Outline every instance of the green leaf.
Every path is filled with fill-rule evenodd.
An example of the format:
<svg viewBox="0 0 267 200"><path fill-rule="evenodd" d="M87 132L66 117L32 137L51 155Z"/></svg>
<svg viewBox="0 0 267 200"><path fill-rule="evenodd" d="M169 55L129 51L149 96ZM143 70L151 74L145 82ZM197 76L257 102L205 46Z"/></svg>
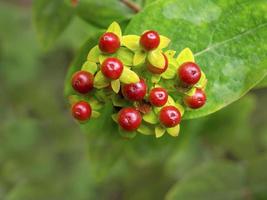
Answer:
<svg viewBox="0 0 267 200"><path fill-rule="evenodd" d="M138 132L144 135L154 135L155 134L152 127L147 124L143 122L137 130Z"/></svg>
<svg viewBox="0 0 267 200"><path fill-rule="evenodd" d="M131 70L127 67L124 66L124 68L122 74L119 79L122 83L126 84L135 83L139 82L140 80L137 74Z"/></svg>
<svg viewBox="0 0 267 200"><path fill-rule="evenodd" d="M166 130L165 128L159 125L155 127L155 134L156 138L159 138L163 136Z"/></svg>
<svg viewBox="0 0 267 200"><path fill-rule="evenodd" d="M161 78L168 79L174 79L176 77L178 65L176 61L175 63L175 60L171 58L169 58L169 62L167 70L161 75L163 77Z"/></svg>
<svg viewBox="0 0 267 200"><path fill-rule="evenodd" d="M158 122L158 118L156 114L155 114L153 110L151 110L151 111L147 113L144 115L143 116L143 120L148 123L153 124L157 124Z"/></svg>
<svg viewBox="0 0 267 200"><path fill-rule="evenodd" d="M91 73L94 74L95 74L98 69L98 67L96 63L90 61L86 61L83 65L81 69L82 71L86 71Z"/></svg>
<svg viewBox="0 0 267 200"><path fill-rule="evenodd" d="M120 91L120 83L119 79L115 80L112 80L111 82L111 86L114 92L117 93Z"/></svg>
<svg viewBox="0 0 267 200"><path fill-rule="evenodd" d="M145 63L146 57L147 56L146 52L142 51L143 50L139 50L135 52L133 59L133 65L136 66L140 65Z"/></svg>
<svg viewBox="0 0 267 200"><path fill-rule="evenodd" d="M178 66L179 66L186 62L195 62L195 59L193 53L189 48L184 48L186 49L183 49L180 53L177 58Z"/></svg>
<svg viewBox="0 0 267 200"><path fill-rule="evenodd" d="M140 39L140 36L134 35L125 35L127 36L123 36L122 39L122 45L133 51L135 51L139 49L140 47L139 43Z"/></svg>
<svg viewBox="0 0 267 200"><path fill-rule="evenodd" d="M100 71L95 75L94 82L94 87L98 89L104 88L108 86L109 86L110 82L110 80L104 76L102 72Z"/></svg>
<svg viewBox="0 0 267 200"><path fill-rule="evenodd" d="M171 128L167 128L167 131L171 136L176 137L179 135L180 129L180 125L179 124L176 126Z"/></svg>
<svg viewBox="0 0 267 200"><path fill-rule="evenodd" d="M148 54L148 59L149 63L153 65L155 67L161 69L163 69L165 65L165 59L161 51L157 50L153 50L155 51L150 51Z"/></svg>
<svg viewBox="0 0 267 200"><path fill-rule="evenodd" d="M163 49L167 47L168 47L169 43L170 43L170 39L164 36L160 35L160 43L157 49Z"/></svg>
<svg viewBox="0 0 267 200"><path fill-rule="evenodd" d="M205 89L207 85L208 81L204 72L202 70L201 75L201 77L197 84L194 86L197 88Z"/></svg>
<svg viewBox="0 0 267 200"><path fill-rule="evenodd" d="M99 63L99 57L101 53L99 49L98 45L94 46L89 52L87 58L88 61L92 62Z"/></svg>
<svg viewBox="0 0 267 200"><path fill-rule="evenodd" d="M83 19L90 23L100 27L106 28L113 21L121 22L130 18L133 14L132 10L130 9L119 1L117 0L103 0L99 1L91 0L79 0L79 1L76 7L77 14Z"/></svg>
<svg viewBox="0 0 267 200"><path fill-rule="evenodd" d="M112 118L114 122L118 123L118 113L114 113L116 114L112 114L111 117Z"/></svg>
<svg viewBox="0 0 267 200"><path fill-rule="evenodd" d="M133 60L134 54L129 50L127 48L121 47L117 52L117 58L121 60L122 61L124 65L131 66L133 65Z"/></svg>
<svg viewBox="0 0 267 200"><path fill-rule="evenodd" d="M100 117L101 114L99 114L101 113L93 110L92 113L92 118L96 118Z"/></svg>
<svg viewBox="0 0 267 200"><path fill-rule="evenodd" d="M56 0L58 1L50 0L35 0L33 6L33 12L34 22L36 26L37 30L38 36L44 47L50 47L69 24L72 18L73 14L73 9L62 0Z"/></svg>
<svg viewBox="0 0 267 200"><path fill-rule="evenodd" d="M137 34L147 29L154 29L172 40L172 49L179 51L187 47L193 51L197 63L206 74L208 81L206 91L208 99L206 105L202 108L195 110L188 111L183 118L188 119L195 118L207 115L219 110L240 98L256 85L267 73L267 57L265 52L267 52L267 31L266 2L261 0L249 1L244 2L227 0L222 1L202 0L190 0L186 1L180 0L159 0L143 9L143 11L134 17L126 29L126 33ZM175 27L182 27L182 31L177 31Z"/></svg>
<svg viewBox="0 0 267 200"><path fill-rule="evenodd" d="M151 77L151 81L153 84L158 83L159 83L159 82L161 78L161 76L159 75L153 74Z"/></svg>
<svg viewBox="0 0 267 200"><path fill-rule="evenodd" d="M119 128L119 133L123 138L132 139L136 136L137 132L135 131L128 131L124 130L121 128Z"/></svg>
<svg viewBox="0 0 267 200"><path fill-rule="evenodd" d="M120 26L117 22L113 22L108 28L106 32L111 32L118 36L121 41L122 38L122 34Z"/></svg>
<svg viewBox="0 0 267 200"><path fill-rule="evenodd" d="M267 77L266 77L255 87L258 88L263 88L267 87Z"/></svg>

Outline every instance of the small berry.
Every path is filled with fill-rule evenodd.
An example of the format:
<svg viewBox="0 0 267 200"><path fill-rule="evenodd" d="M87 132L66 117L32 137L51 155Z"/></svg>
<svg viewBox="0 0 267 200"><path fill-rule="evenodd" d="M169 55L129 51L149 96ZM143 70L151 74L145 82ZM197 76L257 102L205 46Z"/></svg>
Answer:
<svg viewBox="0 0 267 200"><path fill-rule="evenodd" d="M105 77L115 80L119 78L121 75L123 71L123 64L119 59L115 58L108 58L102 63L101 68L101 70Z"/></svg>
<svg viewBox="0 0 267 200"><path fill-rule="evenodd" d="M164 126L169 127L173 127L179 124L181 120L181 114L179 110L176 107L172 106L166 106L161 109L159 116L160 121Z"/></svg>
<svg viewBox="0 0 267 200"><path fill-rule="evenodd" d="M125 84L122 89L122 93L124 97L131 101L140 101L145 97L147 89L147 86L144 80L142 79L141 78L140 82L128 84Z"/></svg>
<svg viewBox="0 0 267 200"><path fill-rule="evenodd" d="M116 52L120 47L120 41L119 37L115 34L111 32L107 32L102 35L99 40L99 49L104 53L111 54Z"/></svg>
<svg viewBox="0 0 267 200"><path fill-rule="evenodd" d="M161 74L165 72L167 70L168 66L168 61L167 57L163 54L163 55L165 59L165 64L164 68L161 69L156 67L149 63L147 64L147 68L151 73L156 74Z"/></svg>
<svg viewBox="0 0 267 200"><path fill-rule="evenodd" d="M160 42L160 38L159 34L155 31L151 30L152 31L148 31L143 34L140 39L140 44L146 51L150 51L157 48L159 46Z"/></svg>
<svg viewBox="0 0 267 200"><path fill-rule="evenodd" d="M197 109L203 106L206 102L206 95L204 91L200 89L196 89L196 91L194 95L192 96L185 96L184 99L185 104L189 107L193 109Z"/></svg>
<svg viewBox="0 0 267 200"><path fill-rule="evenodd" d="M72 107L72 114L74 118L80 121L85 121L90 119L92 111L90 104L88 104L88 103L84 101L82 101L75 103Z"/></svg>
<svg viewBox="0 0 267 200"><path fill-rule="evenodd" d="M78 92L82 94L85 94L89 92L93 89L94 77L92 74L86 71L77 71L72 77L72 87Z"/></svg>
<svg viewBox="0 0 267 200"><path fill-rule="evenodd" d="M133 108L124 108L119 112L118 117L118 122L119 124L124 130L129 131L133 131L137 129L140 125L142 121L142 117L140 113L136 110Z"/></svg>
<svg viewBox="0 0 267 200"><path fill-rule="evenodd" d="M178 75L182 83L186 85L191 86L195 84L200 80L201 76L201 72L200 68L196 63L190 62L186 62L179 67L178 71Z"/></svg>
<svg viewBox="0 0 267 200"><path fill-rule="evenodd" d="M161 107L161 106L165 105L168 99L168 95L166 90L163 88L153 88L150 92L149 96L149 100L152 105L157 107Z"/></svg>

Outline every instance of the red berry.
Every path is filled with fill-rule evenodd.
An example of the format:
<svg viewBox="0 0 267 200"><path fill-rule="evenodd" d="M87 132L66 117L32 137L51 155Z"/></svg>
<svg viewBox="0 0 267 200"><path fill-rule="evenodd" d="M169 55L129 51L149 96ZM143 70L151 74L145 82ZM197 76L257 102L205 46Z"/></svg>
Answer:
<svg viewBox="0 0 267 200"><path fill-rule="evenodd" d="M186 62L181 65L178 70L178 75L180 79L183 84L188 85L190 86L195 84L200 80L201 76L201 72L200 68L196 63L190 62Z"/></svg>
<svg viewBox="0 0 267 200"><path fill-rule="evenodd" d="M118 122L119 124L124 130L129 131L133 131L137 129L140 125L142 121L142 117L140 113L136 110L133 108L124 108L119 112L118 117Z"/></svg>
<svg viewBox="0 0 267 200"><path fill-rule="evenodd" d="M72 114L74 118L80 121L85 121L90 119L92 111L91 107L88 103L84 101L82 101L75 103L72 107Z"/></svg>
<svg viewBox="0 0 267 200"><path fill-rule="evenodd" d="M150 51L157 48L159 46L160 42L160 38L159 34L155 31L151 30L152 31L148 31L143 34L140 39L140 44L145 50Z"/></svg>
<svg viewBox="0 0 267 200"><path fill-rule="evenodd" d="M89 92L93 89L94 77L92 74L86 71L77 71L72 77L72 87L78 92L82 94L85 94Z"/></svg>
<svg viewBox="0 0 267 200"><path fill-rule="evenodd" d="M161 109L159 116L160 121L164 126L169 127L173 127L179 124L181 120L181 114L179 110L176 107L172 106L166 106Z"/></svg>
<svg viewBox="0 0 267 200"><path fill-rule="evenodd" d="M156 67L149 63L147 64L147 68L151 73L156 74L161 74L165 72L167 70L168 66L168 61L167 57L163 54L163 55L165 59L165 64L164 68L161 69Z"/></svg>
<svg viewBox="0 0 267 200"><path fill-rule="evenodd" d="M196 91L194 95L192 96L185 96L184 99L185 104L189 107L193 109L197 109L203 106L206 102L206 95L204 91L200 89L196 89Z"/></svg>
<svg viewBox="0 0 267 200"><path fill-rule="evenodd" d="M166 104L166 103L168 99L168 95L167 91L163 88L154 88L150 91L149 100L150 102L153 106L160 107Z"/></svg>
<svg viewBox="0 0 267 200"><path fill-rule="evenodd" d="M142 79L141 78L140 82L128 84L125 84L122 88L122 92L124 97L131 101L140 101L145 97L147 89L147 86L144 80Z"/></svg>
<svg viewBox="0 0 267 200"><path fill-rule="evenodd" d="M99 40L99 49L104 53L106 53L111 54L116 52L120 47L120 41L119 37L115 34L111 32L107 32L102 35Z"/></svg>
<svg viewBox="0 0 267 200"><path fill-rule="evenodd" d="M119 59L115 58L107 58L102 64L101 69L102 73L108 78L115 80L119 78L121 75L123 71L123 64Z"/></svg>

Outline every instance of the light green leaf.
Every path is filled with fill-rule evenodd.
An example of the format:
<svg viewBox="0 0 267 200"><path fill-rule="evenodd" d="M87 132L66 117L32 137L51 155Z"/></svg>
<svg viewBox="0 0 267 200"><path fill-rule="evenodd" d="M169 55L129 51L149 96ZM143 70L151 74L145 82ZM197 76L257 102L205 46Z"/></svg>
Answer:
<svg viewBox="0 0 267 200"><path fill-rule="evenodd" d="M153 50L155 51L150 51L148 54L148 59L149 63L153 65L155 67L161 69L163 69L165 65L165 59L161 51L157 50Z"/></svg>
<svg viewBox="0 0 267 200"><path fill-rule="evenodd" d="M144 135L154 135L155 134L152 128L150 127L152 126L149 126L143 122L137 130L138 132Z"/></svg>
<svg viewBox="0 0 267 200"><path fill-rule="evenodd" d="M140 47L139 43L140 37L141 36L133 35L125 35L127 36L123 36L122 39L122 45L133 51L135 51L139 49Z"/></svg>
<svg viewBox="0 0 267 200"><path fill-rule="evenodd" d="M184 114L185 110L183 106L177 101L174 106L180 111L182 117Z"/></svg>
<svg viewBox="0 0 267 200"><path fill-rule="evenodd" d="M178 66L179 66L186 62L195 62L195 59L193 53L189 48L184 48L186 49L183 49L180 53L177 58Z"/></svg>
<svg viewBox="0 0 267 200"><path fill-rule="evenodd" d="M104 88L108 86L109 86L110 82L110 80L105 77L101 71L100 71L95 75L94 82L94 87L98 89Z"/></svg>
<svg viewBox="0 0 267 200"><path fill-rule="evenodd" d="M125 99L118 95L113 95L112 98L112 104L117 107L124 107L128 106L128 101L125 100Z"/></svg>
<svg viewBox="0 0 267 200"><path fill-rule="evenodd" d="M91 72L89 73L95 74L98 69L98 67L96 63L90 61L86 61L83 65L81 70L84 71Z"/></svg>
<svg viewBox="0 0 267 200"><path fill-rule="evenodd" d="M168 79L174 79L177 73L177 66L178 66L176 62L174 65L174 62L169 62L167 70L161 75L163 77L161 78Z"/></svg>
<svg viewBox="0 0 267 200"><path fill-rule="evenodd" d="M110 57L114 57L115 56L111 55L100 54L99 57L99 61L101 65L106 59Z"/></svg>
<svg viewBox="0 0 267 200"><path fill-rule="evenodd" d="M179 51L183 48L189 47L193 51L197 63L206 74L208 81L206 92L208 100L206 105L202 108L186 112L184 119L191 119L207 115L219 110L240 98L255 86L267 73L267 54L262 52L267 52L267 33L266 2L261 0L248 1L244 2L227 0L220 1L204 0L190 0L186 1L180 0L159 0L148 6L141 12L133 18L126 29L126 33L137 34L147 29L154 29L172 40L172 49ZM182 27L182 31L177 31L175 27Z"/></svg>
<svg viewBox="0 0 267 200"><path fill-rule="evenodd" d="M167 50L164 54L169 58L173 58L175 56L176 52L177 51L171 50Z"/></svg>
<svg viewBox="0 0 267 200"><path fill-rule="evenodd" d="M100 51L98 45L97 45L93 47L90 51L87 57L87 60L91 62L99 63L99 56L101 52Z"/></svg>
<svg viewBox="0 0 267 200"><path fill-rule="evenodd" d="M163 136L166 130L165 128L159 125L155 127L155 134L156 138L159 138Z"/></svg>
<svg viewBox="0 0 267 200"><path fill-rule="evenodd" d="M111 32L115 34L119 37L120 41L122 38L122 34L120 26L117 22L113 22L108 28L106 32Z"/></svg>
<svg viewBox="0 0 267 200"><path fill-rule="evenodd" d="M102 114L99 114L101 113L93 110L92 112L92 116L90 117L95 118L101 117L99 116Z"/></svg>
<svg viewBox="0 0 267 200"><path fill-rule="evenodd" d="M151 111L147 113L144 115L143 116L143 120L148 123L153 124L157 124L158 122L158 118L156 114L155 114L153 110L151 110Z"/></svg>
<svg viewBox="0 0 267 200"><path fill-rule="evenodd" d="M204 72L202 70L201 75L201 77L197 84L194 86L197 88L205 89L208 81Z"/></svg>
<svg viewBox="0 0 267 200"><path fill-rule="evenodd" d="M194 87L189 90L185 92L185 95L189 96L193 96L195 94L196 90L196 88Z"/></svg>
<svg viewBox="0 0 267 200"><path fill-rule="evenodd" d="M116 55L117 53L117 58L122 61L124 65L132 66L133 65L134 53L129 50L129 49L122 47L117 51Z"/></svg>
<svg viewBox="0 0 267 200"><path fill-rule="evenodd" d="M179 135L180 129L180 124L179 124L174 127L165 129L167 130L167 134L168 132L171 136L176 137Z"/></svg>
<svg viewBox="0 0 267 200"><path fill-rule="evenodd" d="M124 67L122 74L119 79L122 83L126 84L135 83L139 82L140 80L137 74L128 68L129 67Z"/></svg>
<svg viewBox="0 0 267 200"><path fill-rule="evenodd" d="M151 77L151 82L155 84L155 83L159 83L159 82L161 78L161 76L159 75L153 74Z"/></svg>
<svg viewBox="0 0 267 200"><path fill-rule="evenodd" d="M114 122L118 123L118 113L114 113L116 114L112 114L111 116Z"/></svg>
<svg viewBox="0 0 267 200"><path fill-rule="evenodd" d="M157 49L163 49L167 47L168 47L169 43L170 43L170 39L164 36L160 35L160 43Z"/></svg>
<svg viewBox="0 0 267 200"><path fill-rule="evenodd" d="M123 138L132 139L136 136L137 132L135 131L129 131L123 130L123 129L119 127L119 133Z"/></svg>
<svg viewBox="0 0 267 200"><path fill-rule="evenodd" d="M116 80L112 80L111 82L111 86L114 92L117 93L120 91L120 80L118 79Z"/></svg>
<svg viewBox="0 0 267 200"><path fill-rule="evenodd" d="M133 65L136 66L140 65L145 63L146 57L147 56L146 52L142 51L143 50L139 50L135 52L133 59Z"/></svg>
<svg viewBox="0 0 267 200"><path fill-rule="evenodd" d="M91 97L92 98L88 98L90 99L88 100L90 104L94 111L95 110L99 110L103 107L103 103L101 103L97 100L95 98Z"/></svg>

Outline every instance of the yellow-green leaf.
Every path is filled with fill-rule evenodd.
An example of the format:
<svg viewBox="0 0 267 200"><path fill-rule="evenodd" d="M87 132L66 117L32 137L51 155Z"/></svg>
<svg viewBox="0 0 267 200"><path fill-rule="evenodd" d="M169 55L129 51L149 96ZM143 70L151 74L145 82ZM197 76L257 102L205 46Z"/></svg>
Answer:
<svg viewBox="0 0 267 200"><path fill-rule="evenodd" d="M120 82L118 78L117 80L115 80L111 81L111 86L112 88L115 93L118 93L120 89Z"/></svg>
<svg viewBox="0 0 267 200"><path fill-rule="evenodd" d="M128 49L124 47L121 47L117 52L117 58L123 62L123 64L131 66L133 65L134 53Z"/></svg>
<svg viewBox="0 0 267 200"><path fill-rule="evenodd" d="M139 43L140 37L141 36L133 35L125 35L127 36L123 36L122 39L122 45L133 51L135 51L139 49L140 47Z"/></svg>
<svg viewBox="0 0 267 200"><path fill-rule="evenodd" d="M137 66L145 63L146 58L147 54L147 53L141 50L137 51L136 51L134 55L133 62L133 66Z"/></svg>
<svg viewBox="0 0 267 200"><path fill-rule="evenodd" d="M77 95L70 95L68 98L70 105L72 105L77 102L81 100L81 97Z"/></svg>
<svg viewBox="0 0 267 200"><path fill-rule="evenodd" d="M149 63L153 65L155 67L161 69L163 69L165 65L165 59L161 51L159 50L153 50L155 51L150 51L148 54L148 59Z"/></svg>
<svg viewBox="0 0 267 200"><path fill-rule="evenodd" d="M177 51L171 50L167 50L164 54L169 58L173 58L175 56L176 52Z"/></svg>
<svg viewBox="0 0 267 200"><path fill-rule="evenodd" d="M114 113L116 114L112 114L111 116L115 123L116 122L117 124L118 120L118 113Z"/></svg>
<svg viewBox="0 0 267 200"><path fill-rule="evenodd" d="M107 58L112 57L114 56L110 55L100 54L99 57L99 61L101 65Z"/></svg>
<svg viewBox="0 0 267 200"><path fill-rule="evenodd" d="M197 84L196 83L195 87L203 89L205 89L207 84L207 79L205 74L202 70L201 73L201 77Z"/></svg>
<svg viewBox="0 0 267 200"><path fill-rule="evenodd" d="M119 107L126 107L128 105L128 101L123 98L122 98L118 95L113 95L112 98L112 102L114 106Z"/></svg>
<svg viewBox="0 0 267 200"><path fill-rule="evenodd" d="M157 124L158 122L158 118L156 114L155 114L153 110L149 111L151 112L145 114L144 116L143 114L143 119L144 121L149 123L152 124Z"/></svg>
<svg viewBox="0 0 267 200"><path fill-rule="evenodd" d="M151 76L151 82L154 83L154 84L159 82L161 78L161 77L162 76L158 75L155 74Z"/></svg>
<svg viewBox="0 0 267 200"><path fill-rule="evenodd" d="M177 58L177 61L179 66L186 62L195 62L194 56L192 52L189 48L184 48L186 49L183 49L180 53Z"/></svg>
<svg viewBox="0 0 267 200"><path fill-rule="evenodd" d="M169 44L171 40L168 38L164 36L161 36L160 34L160 43L157 49L162 49L168 47Z"/></svg>
<svg viewBox="0 0 267 200"><path fill-rule="evenodd" d="M117 22L113 22L108 28L106 32L111 32L117 35L121 41L122 35L122 34L120 26Z"/></svg>
<svg viewBox="0 0 267 200"><path fill-rule="evenodd" d="M101 114L98 112L93 110L92 113L91 117L94 118L98 118Z"/></svg>
<svg viewBox="0 0 267 200"><path fill-rule="evenodd" d="M124 67L122 74L119 79L122 83L126 84L135 83L139 82L140 80L137 74L128 68L129 67Z"/></svg>
<svg viewBox="0 0 267 200"><path fill-rule="evenodd" d="M109 86L110 82L109 79L108 79L103 75L101 71L100 71L95 75L94 82L94 87L98 89L104 88L108 86Z"/></svg>
<svg viewBox="0 0 267 200"><path fill-rule="evenodd" d="M179 135L180 129L180 125L179 124L176 126L171 128L167 128L167 132L170 133L168 134L174 137L177 137Z"/></svg>
<svg viewBox="0 0 267 200"><path fill-rule="evenodd" d="M163 136L166 130L165 129L165 128L159 125L155 127L155 134L156 138L159 138Z"/></svg>
<svg viewBox="0 0 267 200"><path fill-rule="evenodd" d="M185 110L183 106L177 101L175 104L175 106L180 112L182 117L183 115Z"/></svg>
<svg viewBox="0 0 267 200"><path fill-rule="evenodd" d="M176 68L176 64L175 66L172 62L169 62L167 70L161 75L163 77L161 78L167 79L171 79L175 78L177 70Z"/></svg>
<svg viewBox="0 0 267 200"><path fill-rule="evenodd" d="M87 60L92 62L99 63L99 56L101 52L100 51L98 45L96 45L96 46L92 48L89 52L88 57L87 55Z"/></svg>
<svg viewBox="0 0 267 200"><path fill-rule="evenodd" d="M146 125L147 124L142 123L138 129L137 130L138 132L144 135L154 135L155 134L152 128L151 127Z"/></svg>
<svg viewBox="0 0 267 200"><path fill-rule="evenodd" d="M188 96L193 96L195 94L196 90L196 88L194 87L192 88L188 91L184 93Z"/></svg>
<svg viewBox="0 0 267 200"><path fill-rule="evenodd" d="M89 72L93 74L95 74L96 70L97 72L98 67L96 63L95 62L87 61L83 64L83 65L81 70Z"/></svg>
<svg viewBox="0 0 267 200"><path fill-rule="evenodd" d="M98 110L102 108L103 106L103 104L94 98L92 97L90 98L88 99L90 100L88 100L93 110Z"/></svg>

